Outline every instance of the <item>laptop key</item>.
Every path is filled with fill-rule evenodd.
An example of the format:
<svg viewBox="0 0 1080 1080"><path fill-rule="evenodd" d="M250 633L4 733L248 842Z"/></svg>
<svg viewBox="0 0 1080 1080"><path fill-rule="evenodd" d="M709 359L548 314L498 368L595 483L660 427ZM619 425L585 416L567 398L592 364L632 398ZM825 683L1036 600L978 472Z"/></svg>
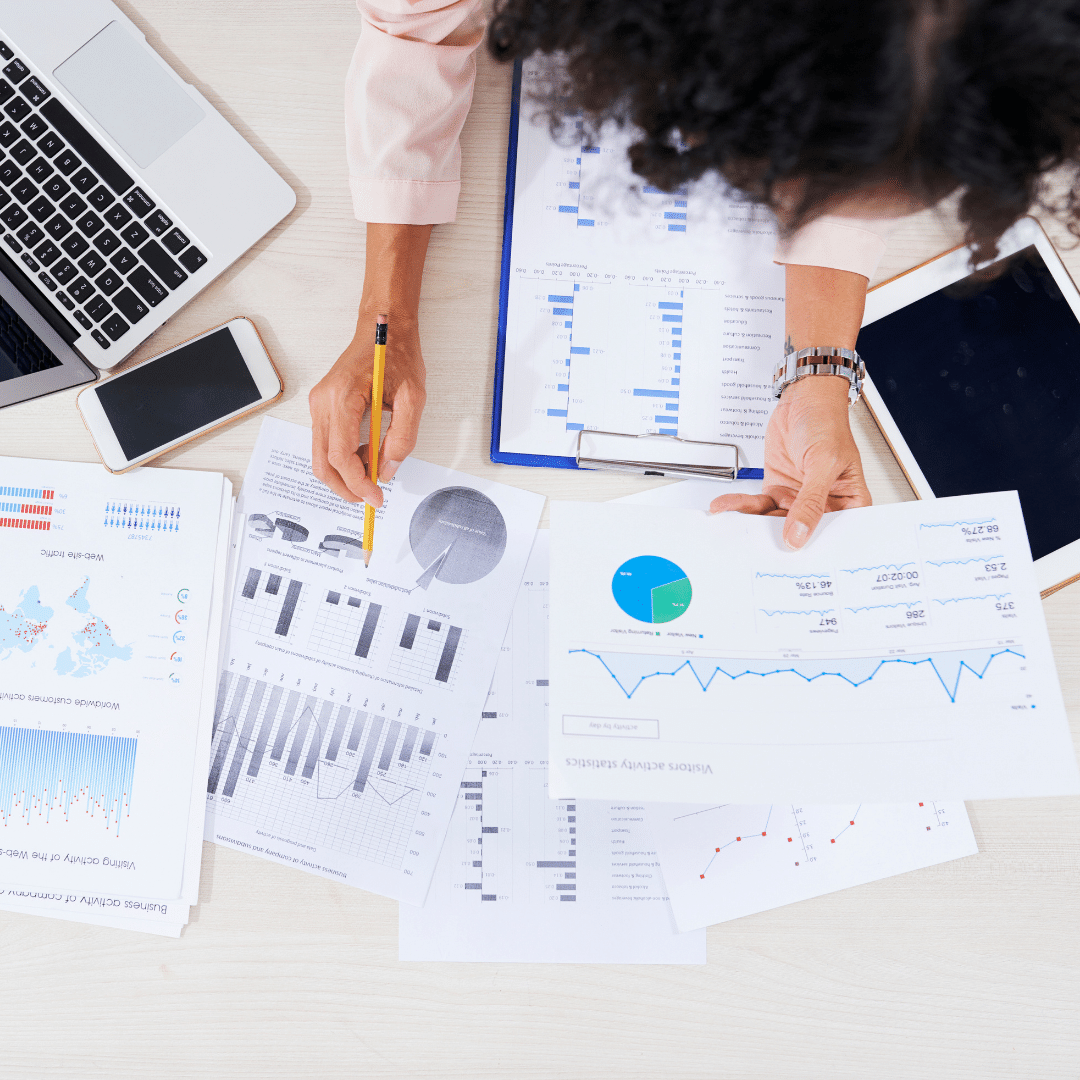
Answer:
<svg viewBox="0 0 1080 1080"><path fill-rule="evenodd" d="M16 252L22 251L22 246L14 236L8 234L2 239Z"/></svg>
<svg viewBox="0 0 1080 1080"><path fill-rule="evenodd" d="M59 258L61 254L60 250L51 240L47 239L35 249L34 255L43 265L48 266Z"/></svg>
<svg viewBox="0 0 1080 1080"><path fill-rule="evenodd" d="M101 185L87 195L88 202L99 211L104 211L109 205L115 201L111 193L102 185Z"/></svg>
<svg viewBox="0 0 1080 1080"><path fill-rule="evenodd" d="M105 336L101 332L96 329L92 329L91 335L98 344L104 349L109 348L111 344Z"/></svg>
<svg viewBox="0 0 1080 1080"><path fill-rule="evenodd" d="M0 190L0 208L2 208L11 202L11 195L7 192L1 189Z"/></svg>
<svg viewBox="0 0 1080 1080"><path fill-rule="evenodd" d="M130 323L136 323L148 313L149 309L129 288L124 288L113 296L114 304Z"/></svg>
<svg viewBox="0 0 1080 1080"><path fill-rule="evenodd" d="M19 138L19 131L13 124L5 120L0 125L0 144L5 148L9 146Z"/></svg>
<svg viewBox="0 0 1080 1080"><path fill-rule="evenodd" d="M61 215L56 213L43 227L45 232L55 240L61 240L72 230L72 224Z"/></svg>
<svg viewBox="0 0 1080 1080"><path fill-rule="evenodd" d="M29 70L23 62L18 57L14 57L8 65L3 68L4 75L16 85L30 74Z"/></svg>
<svg viewBox="0 0 1080 1080"><path fill-rule="evenodd" d="M89 281L84 277L80 276L71 284L67 288L67 292L77 303L81 303L90 297L93 292L93 287Z"/></svg>
<svg viewBox="0 0 1080 1080"><path fill-rule="evenodd" d="M30 269L35 272L40 269L39 264L31 257L29 253L24 252L21 256L21 258Z"/></svg>
<svg viewBox="0 0 1080 1080"><path fill-rule="evenodd" d="M86 194L96 186L98 182L96 177L88 168L83 168L72 177L71 181L77 190L84 194Z"/></svg>
<svg viewBox="0 0 1080 1080"><path fill-rule="evenodd" d="M43 135L48 130L48 126L38 115L33 114L20 124L20 128L27 137L35 141Z"/></svg>
<svg viewBox="0 0 1080 1080"><path fill-rule="evenodd" d="M130 246L137 248L149 237L149 233L137 222L133 222L119 232L121 236ZM2 166L0 166L0 173L2 173Z"/></svg>
<svg viewBox="0 0 1080 1080"><path fill-rule="evenodd" d="M128 325L119 315L115 313L102 324L102 328L109 337L115 341L130 329Z"/></svg>
<svg viewBox="0 0 1080 1080"><path fill-rule="evenodd" d="M56 282L51 279L45 272L41 272L38 276L40 281L51 291L55 291L57 287Z"/></svg>
<svg viewBox="0 0 1080 1080"><path fill-rule="evenodd" d="M10 117L17 122L23 120L32 110L31 106L21 97L16 96L4 106L4 112Z"/></svg>
<svg viewBox="0 0 1080 1080"><path fill-rule="evenodd" d="M105 228L93 241L94 246L104 255L108 255L117 250L121 245L121 241L114 233Z"/></svg>
<svg viewBox="0 0 1080 1080"><path fill-rule="evenodd" d="M20 206L13 204L0 213L0 220L10 229L15 229L28 219L24 210Z"/></svg>
<svg viewBox="0 0 1080 1080"><path fill-rule="evenodd" d="M151 307L155 307L169 295L164 286L153 277L145 267L139 265L127 280Z"/></svg>
<svg viewBox="0 0 1080 1080"><path fill-rule="evenodd" d="M31 215L38 223L42 223L53 214L53 206L51 202L43 196L39 196L27 208Z"/></svg>
<svg viewBox="0 0 1080 1080"><path fill-rule="evenodd" d="M32 247L45 239L45 235L36 223L29 222L17 232L17 236L25 246Z"/></svg>
<svg viewBox="0 0 1080 1080"><path fill-rule="evenodd" d="M96 279L95 283L100 291L106 296L111 296L123 283L122 278L112 270L107 270Z"/></svg>
<svg viewBox="0 0 1080 1080"><path fill-rule="evenodd" d="M122 248L109 259L110 264L120 273L125 275L137 265L138 261L135 255L128 248Z"/></svg>
<svg viewBox="0 0 1080 1080"><path fill-rule="evenodd" d="M187 280L187 275L181 268L164 250L156 241L150 240L139 251L140 257L150 268L171 289L177 288Z"/></svg>
<svg viewBox="0 0 1080 1080"><path fill-rule="evenodd" d="M10 149L11 156L21 165L25 165L35 157L37 156L37 150L27 139L21 139L17 144Z"/></svg>
<svg viewBox="0 0 1080 1080"><path fill-rule="evenodd" d="M8 100L15 92L13 87L5 80L0 79L0 104Z"/></svg>
<svg viewBox="0 0 1080 1080"><path fill-rule="evenodd" d="M42 189L45 194L55 202L59 202L69 193L71 189L69 184L59 176L54 176L42 185Z"/></svg>
<svg viewBox="0 0 1080 1080"><path fill-rule="evenodd" d="M61 201L59 205L62 211L66 214L68 218L73 219L83 213L87 208L87 203L76 194L72 193Z"/></svg>
<svg viewBox="0 0 1080 1080"><path fill-rule="evenodd" d="M12 185L11 192L17 200L25 205L39 193L38 189L28 178L24 177Z"/></svg>
<svg viewBox="0 0 1080 1080"><path fill-rule="evenodd" d="M93 330L93 325L87 316L80 310L73 311L73 317L85 328L89 330Z"/></svg>
<svg viewBox="0 0 1080 1080"><path fill-rule="evenodd" d="M103 215L106 221L118 230L130 221L132 216L129 210L120 203L117 203L111 207Z"/></svg>
<svg viewBox="0 0 1080 1080"><path fill-rule="evenodd" d="M135 187L129 192L125 196L123 201L132 211L137 216L141 218L153 210L156 204L151 200L141 188Z"/></svg>
<svg viewBox="0 0 1080 1080"><path fill-rule="evenodd" d="M63 249L70 257L74 258L78 257L89 248L89 243L78 232L73 232L71 235L65 238L61 245Z"/></svg>
<svg viewBox="0 0 1080 1080"><path fill-rule="evenodd" d="M50 92L35 76L31 76L21 87L21 91L30 103L36 107L46 100L50 96Z"/></svg>
<svg viewBox="0 0 1080 1080"><path fill-rule="evenodd" d="M6 160L0 164L0 180L5 186L9 186L22 176L22 171L12 160Z"/></svg>
<svg viewBox="0 0 1080 1080"><path fill-rule="evenodd" d="M103 220L91 211L87 211L78 218L75 222L76 226L88 237L92 236L98 232L103 226ZM13 187L13 192L18 199L18 193Z"/></svg>
<svg viewBox="0 0 1080 1080"><path fill-rule="evenodd" d="M52 165L43 157L37 157L27 168L27 174L33 178L38 184L44 184L55 171Z"/></svg>
<svg viewBox="0 0 1080 1080"><path fill-rule="evenodd" d="M0 57L6 60L9 60L13 58L14 54L13 50L5 43L7 42L0 41Z"/></svg>
<svg viewBox="0 0 1080 1080"><path fill-rule="evenodd" d="M105 260L96 251L89 251L78 263L79 267L89 276L93 276L101 272L106 266Z"/></svg>
<svg viewBox="0 0 1080 1080"><path fill-rule="evenodd" d="M64 150L54 159L54 164L58 171L64 176L68 176L81 165L81 160L69 150ZM0 144L7 145L7 143L3 143L3 126L0 126Z"/></svg>
<svg viewBox="0 0 1080 1080"><path fill-rule="evenodd" d="M190 242L187 236L178 229L174 229L162 237L161 241L162 245L170 251L173 255L178 255Z"/></svg>
<svg viewBox="0 0 1080 1080"><path fill-rule="evenodd" d="M64 258L52 267L52 274L62 285L66 285L77 273L76 267L69 259Z"/></svg>
<svg viewBox="0 0 1080 1080"><path fill-rule="evenodd" d="M106 317L109 313L113 311L112 305L103 297L94 295L93 299L84 305L84 310L91 318L94 322L99 322Z"/></svg>
<svg viewBox="0 0 1080 1080"><path fill-rule="evenodd" d="M58 292L56 299L68 310L70 311L75 307L73 302L64 292Z"/></svg>
<svg viewBox="0 0 1080 1080"><path fill-rule="evenodd" d="M156 236L160 236L173 225L172 221L160 210L156 210L146 218L144 223Z"/></svg>
<svg viewBox="0 0 1080 1080"><path fill-rule="evenodd" d="M37 144L40 151L47 157L51 158L65 147L63 143L56 134L50 131L43 138L39 139Z"/></svg>

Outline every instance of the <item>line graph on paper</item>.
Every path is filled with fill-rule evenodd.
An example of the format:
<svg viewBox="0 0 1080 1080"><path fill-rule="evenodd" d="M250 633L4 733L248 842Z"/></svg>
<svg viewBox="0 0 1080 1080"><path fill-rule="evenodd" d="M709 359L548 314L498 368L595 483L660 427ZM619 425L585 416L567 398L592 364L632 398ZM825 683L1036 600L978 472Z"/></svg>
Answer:
<svg viewBox="0 0 1080 1080"><path fill-rule="evenodd" d="M929 651L899 655L817 659L758 660L738 658L663 656L574 649L569 651L612 682L621 696L629 700L646 686L679 682L679 690L706 693L734 683L779 684L786 692L819 684L833 690L857 691L873 685L895 687L900 680L910 690L922 684L922 688L936 688L953 705L968 686L984 682L1007 663L1021 663L1025 658L1022 648L1016 644L994 648Z"/></svg>

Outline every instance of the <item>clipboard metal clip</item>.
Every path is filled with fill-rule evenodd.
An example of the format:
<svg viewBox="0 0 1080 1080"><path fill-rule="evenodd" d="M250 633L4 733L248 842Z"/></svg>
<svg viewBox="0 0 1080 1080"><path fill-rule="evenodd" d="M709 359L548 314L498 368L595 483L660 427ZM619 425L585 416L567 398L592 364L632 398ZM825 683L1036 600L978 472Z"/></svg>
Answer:
<svg viewBox="0 0 1080 1080"><path fill-rule="evenodd" d="M688 479L735 480L739 474L739 453L737 445L684 439L673 435L645 434L639 435L579 429L575 460L578 467L634 473L639 475Z"/></svg>

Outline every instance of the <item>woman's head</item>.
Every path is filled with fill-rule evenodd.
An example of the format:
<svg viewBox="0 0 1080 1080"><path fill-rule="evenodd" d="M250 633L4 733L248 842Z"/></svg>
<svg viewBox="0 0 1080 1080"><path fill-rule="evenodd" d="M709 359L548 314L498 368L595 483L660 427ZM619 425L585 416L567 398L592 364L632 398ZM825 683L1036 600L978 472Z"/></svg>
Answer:
<svg viewBox="0 0 1080 1080"><path fill-rule="evenodd" d="M856 213L869 200L868 213L901 213L961 188L960 216L980 253L992 254L995 238L1034 203L1044 172L1080 154L1080 5L1071 0L725 0L498 0L490 35L490 48L499 59L522 58L536 52L558 55L540 99L554 118L579 111L593 128L610 119L637 125L642 135L629 152L634 171L666 190L715 170L753 197L776 208L793 227L822 212ZM1076 219L1080 194L1069 198L1070 219Z"/></svg>

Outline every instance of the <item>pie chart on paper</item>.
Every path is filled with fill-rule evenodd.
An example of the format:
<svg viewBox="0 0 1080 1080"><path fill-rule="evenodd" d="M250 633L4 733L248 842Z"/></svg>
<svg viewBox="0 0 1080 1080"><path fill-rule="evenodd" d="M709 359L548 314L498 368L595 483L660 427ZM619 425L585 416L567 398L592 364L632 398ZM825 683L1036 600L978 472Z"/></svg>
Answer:
<svg viewBox="0 0 1080 1080"><path fill-rule="evenodd" d="M614 574L611 587L614 599L623 612L639 621L647 623L666 623L678 618L688 609L692 596L691 582L685 572L676 564L661 557L647 555L633 558L623 563Z"/></svg>

